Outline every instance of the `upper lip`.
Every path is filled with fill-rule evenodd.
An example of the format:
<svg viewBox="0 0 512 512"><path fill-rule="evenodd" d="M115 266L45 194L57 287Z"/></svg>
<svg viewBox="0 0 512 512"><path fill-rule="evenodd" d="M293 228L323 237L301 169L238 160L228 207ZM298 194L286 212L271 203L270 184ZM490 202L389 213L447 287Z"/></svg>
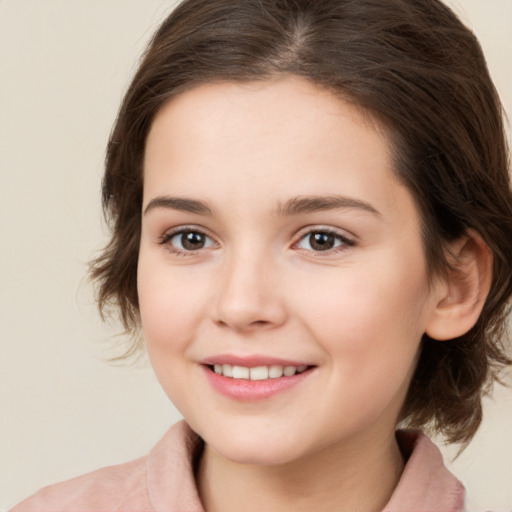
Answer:
<svg viewBox="0 0 512 512"><path fill-rule="evenodd" d="M297 360L293 360L263 355L239 356L231 354L220 354L211 357L207 357L200 361L200 364L208 365L221 364L229 364L235 366L241 366L251 368L261 366L270 366L274 365L289 366L312 366L311 363Z"/></svg>

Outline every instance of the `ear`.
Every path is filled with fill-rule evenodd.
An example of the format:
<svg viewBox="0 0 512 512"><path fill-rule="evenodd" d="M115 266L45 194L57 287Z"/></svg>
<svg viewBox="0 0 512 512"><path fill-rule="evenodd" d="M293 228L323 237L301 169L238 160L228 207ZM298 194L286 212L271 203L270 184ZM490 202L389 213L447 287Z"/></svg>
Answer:
<svg viewBox="0 0 512 512"><path fill-rule="evenodd" d="M447 259L451 266L444 276L441 276L435 286L434 299L434 308L426 329L426 334L430 337L437 340L448 340L464 335L476 324L490 289L492 276L492 253L479 234L472 230L468 230L463 237L450 245Z"/></svg>

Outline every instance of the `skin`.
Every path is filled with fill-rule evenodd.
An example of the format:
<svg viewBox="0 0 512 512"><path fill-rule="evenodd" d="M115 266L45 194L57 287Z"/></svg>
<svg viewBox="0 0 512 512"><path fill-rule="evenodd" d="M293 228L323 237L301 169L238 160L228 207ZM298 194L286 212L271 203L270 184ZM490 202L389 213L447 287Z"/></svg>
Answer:
<svg viewBox="0 0 512 512"><path fill-rule="evenodd" d="M203 84L172 99L157 114L148 137L144 165L144 209L138 271L138 287L142 325L152 366L166 393L206 444L196 479L207 511L295 510L381 510L391 496L404 465L393 433L417 360L421 337L438 319L438 305L449 289L440 281L429 284L421 238L419 214L410 193L393 175L389 143L377 124L349 104L300 79L286 78L253 84ZM221 395L210 385L201 362L220 354L269 356L302 361L314 367L298 385L264 400L244 402ZM345 205L311 211L281 211L296 197L344 197ZM205 234L203 247L187 251L179 231L185 227ZM335 232L333 249L321 251L311 245L310 232ZM202 211L196 203L186 203L189 212L169 197L203 202Z"/></svg>

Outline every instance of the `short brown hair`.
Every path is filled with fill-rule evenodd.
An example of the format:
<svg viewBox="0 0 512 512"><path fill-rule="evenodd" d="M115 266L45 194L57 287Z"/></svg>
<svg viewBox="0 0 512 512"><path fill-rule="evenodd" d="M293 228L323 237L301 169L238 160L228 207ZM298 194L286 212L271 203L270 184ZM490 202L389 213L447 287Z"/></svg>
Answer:
<svg viewBox="0 0 512 512"><path fill-rule="evenodd" d="M510 361L505 352L506 317L512 288L512 208L508 157L500 101L488 73L483 53L476 38L442 2L434 0L185 0L170 14L153 37L122 104L108 147L103 189L104 210L112 231L111 241L91 266L91 275L97 282L100 311L105 314L111 305L117 310L127 331L138 332L137 263L140 234L145 141L154 116L169 98L204 82L240 82L264 80L283 74L298 76L353 102L385 126L394 151L395 171L414 196L421 215L426 259L431 276L447 267L444 248L471 228L480 234L493 253L493 284L477 324L457 340L437 341L424 336L420 358L402 413L402 424L442 433L451 442L469 442L481 420L481 397L498 377L499 370ZM139 347L133 344L129 352L134 353Z"/></svg>

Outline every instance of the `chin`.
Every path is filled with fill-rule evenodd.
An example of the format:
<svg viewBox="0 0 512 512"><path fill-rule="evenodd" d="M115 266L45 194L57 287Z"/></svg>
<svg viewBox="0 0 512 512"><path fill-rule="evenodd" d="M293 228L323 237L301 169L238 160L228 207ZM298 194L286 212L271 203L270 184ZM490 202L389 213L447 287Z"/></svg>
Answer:
<svg viewBox="0 0 512 512"><path fill-rule="evenodd" d="M286 445L283 441L283 436L279 436L275 439L263 432L259 435L254 436L252 432L242 433L233 433L229 432L222 436L216 436L216 435L204 437L205 443L215 452L222 457L234 463L248 465L262 465L275 466L289 463L298 458L304 454L297 452L297 448L301 444L293 442L288 438Z"/></svg>

